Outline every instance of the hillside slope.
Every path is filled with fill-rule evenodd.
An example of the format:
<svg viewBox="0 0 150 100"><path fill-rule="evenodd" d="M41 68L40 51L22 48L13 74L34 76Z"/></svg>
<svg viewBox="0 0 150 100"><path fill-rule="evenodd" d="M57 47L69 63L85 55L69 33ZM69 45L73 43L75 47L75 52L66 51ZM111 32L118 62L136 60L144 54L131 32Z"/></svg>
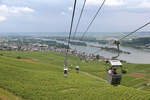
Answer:
<svg viewBox="0 0 150 100"><path fill-rule="evenodd" d="M150 92L139 90L133 89L135 88L130 88L123 86L114 87L108 84L107 84L103 81L87 75L83 73L79 73L77 74L74 70L70 70L68 78L63 77L63 54L51 52L16 52L12 51L14 52L2 52L4 56L0 56L0 88L4 89L23 99L24 100L150 100ZM100 65L100 67L95 67L98 63L99 62L93 62L87 63L79 61L80 60L75 57L69 57L69 61L71 65L71 63L76 63L80 64L81 68L81 70L88 73L90 70L91 74L93 70L94 73L95 68L97 68L97 70L102 70L105 68L104 67ZM16 60L17 56L21 56L21 59L17 59ZM88 66L93 66L93 67L86 67ZM11 99L14 100L16 99Z"/></svg>

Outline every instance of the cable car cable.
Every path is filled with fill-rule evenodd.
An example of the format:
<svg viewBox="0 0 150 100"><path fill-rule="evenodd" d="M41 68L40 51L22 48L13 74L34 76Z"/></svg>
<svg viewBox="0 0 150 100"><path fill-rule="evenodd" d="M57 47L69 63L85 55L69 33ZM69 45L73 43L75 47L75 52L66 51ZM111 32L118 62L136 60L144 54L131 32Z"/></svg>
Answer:
<svg viewBox="0 0 150 100"><path fill-rule="evenodd" d="M82 17L85 6L87 0L84 0L84 1L81 11L77 24L75 30L73 37L73 39L75 39L79 25Z"/></svg>
<svg viewBox="0 0 150 100"><path fill-rule="evenodd" d="M74 34L72 38L74 40L76 36L79 25L83 14L86 3L87 0L84 0L84 1L80 14L77 24L75 30ZM75 52L76 50L76 45L75 47Z"/></svg>
<svg viewBox="0 0 150 100"><path fill-rule="evenodd" d="M106 1L107 0L104 0L100 6L98 10L91 21L87 28L81 37L81 41L82 41L88 31L92 25L94 21L98 15L104 5Z"/></svg>
<svg viewBox="0 0 150 100"><path fill-rule="evenodd" d="M70 42L72 31L74 20L75 13L76 9L77 0L74 1L74 6L72 16L71 23L70 30L68 38L68 44L66 50L66 55L64 60L65 68L67 63L67 58L70 46Z"/></svg>
<svg viewBox="0 0 150 100"><path fill-rule="evenodd" d="M92 25L94 21L98 15L104 5L106 1L107 0L104 0L100 6L98 10L91 21L87 28L81 37L80 41L82 41L88 31ZM81 51L80 49L79 51ZM75 48L75 50L76 50L76 49Z"/></svg>
<svg viewBox="0 0 150 100"><path fill-rule="evenodd" d="M144 25L137 29L132 32L131 32L125 36L118 40L120 41L129 36L135 33L145 27L150 24L150 22L149 22L145 24Z"/></svg>

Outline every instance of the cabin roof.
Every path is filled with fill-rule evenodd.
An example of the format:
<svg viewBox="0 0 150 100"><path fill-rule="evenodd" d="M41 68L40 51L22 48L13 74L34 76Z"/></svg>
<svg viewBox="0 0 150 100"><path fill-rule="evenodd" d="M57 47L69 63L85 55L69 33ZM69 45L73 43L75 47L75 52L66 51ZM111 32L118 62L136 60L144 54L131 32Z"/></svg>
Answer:
<svg viewBox="0 0 150 100"><path fill-rule="evenodd" d="M122 66L122 63L118 60L109 60L109 62L111 65L112 66Z"/></svg>
<svg viewBox="0 0 150 100"><path fill-rule="evenodd" d="M64 68L64 70L68 70L68 68Z"/></svg>

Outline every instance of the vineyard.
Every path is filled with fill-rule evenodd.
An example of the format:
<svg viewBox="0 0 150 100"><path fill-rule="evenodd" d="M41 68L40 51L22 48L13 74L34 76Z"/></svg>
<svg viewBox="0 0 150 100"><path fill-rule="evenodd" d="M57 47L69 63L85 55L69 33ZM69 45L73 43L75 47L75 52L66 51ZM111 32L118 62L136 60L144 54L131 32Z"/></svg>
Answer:
<svg viewBox="0 0 150 100"><path fill-rule="evenodd" d="M140 90L137 89L150 81L150 65L125 64L125 68L126 68L129 74L124 75L121 85L117 87L112 86L103 81L91 76L89 76L83 73L76 73L75 70L69 70L69 75L67 79L63 75L63 62L64 54L53 52L29 52L5 51L1 51L0 62L0 100L57 100L150 100L150 87L148 86ZM74 65L79 64L82 72L85 72L91 75L101 78L105 80L106 79L105 74L105 62L96 62L88 61L90 62L80 61L77 57L69 56L69 65L73 64ZM3 98L7 97L8 99Z"/></svg>

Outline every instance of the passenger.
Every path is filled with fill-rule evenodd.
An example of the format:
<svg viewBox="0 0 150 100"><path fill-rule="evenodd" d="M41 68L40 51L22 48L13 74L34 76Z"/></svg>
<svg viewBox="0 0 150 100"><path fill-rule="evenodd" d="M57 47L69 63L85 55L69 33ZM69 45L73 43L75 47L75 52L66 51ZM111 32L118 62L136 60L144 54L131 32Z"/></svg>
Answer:
<svg viewBox="0 0 150 100"><path fill-rule="evenodd" d="M117 74L116 68L115 67L112 71L113 74Z"/></svg>
<svg viewBox="0 0 150 100"><path fill-rule="evenodd" d="M109 74L112 75L112 69L111 67L108 71Z"/></svg>

